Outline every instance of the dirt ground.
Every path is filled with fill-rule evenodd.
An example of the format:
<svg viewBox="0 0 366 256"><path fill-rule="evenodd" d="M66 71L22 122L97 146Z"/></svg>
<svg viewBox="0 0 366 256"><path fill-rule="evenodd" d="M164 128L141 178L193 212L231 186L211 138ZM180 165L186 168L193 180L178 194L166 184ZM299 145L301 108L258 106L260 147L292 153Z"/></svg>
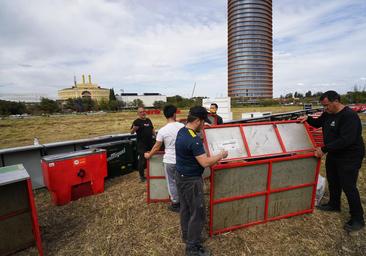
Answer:
<svg viewBox="0 0 366 256"><path fill-rule="evenodd" d="M35 197L43 243L45 255L184 255L184 245L180 238L179 218L178 214L168 211L166 203L146 204L146 184L139 182L137 171L127 175L106 181L104 193L79 199L64 206L53 206L48 190L44 189L35 191ZM205 245L212 251L213 255L282 255L286 256L315 255L347 256L352 255L357 256L366 255L366 229L354 234L349 234L343 230L342 226L349 218L348 205L343 194L342 213L327 213L315 210L313 214L308 214L258 225L215 236L206 240ZM358 182L362 203L366 210L366 163L364 159ZM19 252L16 256L31 255L37 255L36 247ZM361 115L362 121L366 122L366 115ZM324 162L321 172L324 176ZM365 128L362 136L366 137Z"/></svg>
<svg viewBox="0 0 366 256"><path fill-rule="evenodd" d="M184 245L180 239L179 214L168 211L166 203L146 204L146 184L139 182L137 171L126 175L106 181L104 193L79 199L64 206L52 206L50 195L46 189L37 190L35 195L45 255L175 255L184 255ZM215 236L206 240L205 245L212 251L213 255L340 255L366 255L366 229L354 234L349 234L342 229L344 222L348 220L348 206L343 197L342 213L326 213L316 210L312 214L308 214L258 225ZM366 162L360 174L359 185L363 205L366 206ZM17 256L30 255L37 255L36 247L17 253Z"/></svg>

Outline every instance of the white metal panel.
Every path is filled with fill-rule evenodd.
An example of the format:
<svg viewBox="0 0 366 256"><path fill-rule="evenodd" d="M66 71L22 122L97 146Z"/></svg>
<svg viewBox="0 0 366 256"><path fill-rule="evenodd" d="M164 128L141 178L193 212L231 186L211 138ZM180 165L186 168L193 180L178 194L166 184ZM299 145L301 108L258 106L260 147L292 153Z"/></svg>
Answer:
<svg viewBox="0 0 366 256"><path fill-rule="evenodd" d="M163 161L163 154L155 154L149 161L149 176L165 176Z"/></svg>
<svg viewBox="0 0 366 256"><path fill-rule="evenodd" d="M243 157L247 156L246 150L244 146L242 136L240 132L240 127L224 127L222 128L214 128L205 130L207 143L208 145L210 154L213 155L218 154L223 149L228 151L228 155L227 159Z"/></svg>
<svg viewBox="0 0 366 256"><path fill-rule="evenodd" d="M278 129L284 144L287 151L295 151L309 149L313 148L313 146L310 139L305 127L304 124L300 123L284 123L282 124L277 124Z"/></svg>
<svg viewBox="0 0 366 256"><path fill-rule="evenodd" d="M153 200L160 199L158 200L169 199L169 195L167 185L167 183L165 179L151 179L149 180L150 184L150 199Z"/></svg>
<svg viewBox="0 0 366 256"><path fill-rule="evenodd" d="M282 149L275 132L273 125L255 125L251 126L246 126L242 127L248 143L249 150L252 156L258 155L262 155L282 153Z"/></svg>

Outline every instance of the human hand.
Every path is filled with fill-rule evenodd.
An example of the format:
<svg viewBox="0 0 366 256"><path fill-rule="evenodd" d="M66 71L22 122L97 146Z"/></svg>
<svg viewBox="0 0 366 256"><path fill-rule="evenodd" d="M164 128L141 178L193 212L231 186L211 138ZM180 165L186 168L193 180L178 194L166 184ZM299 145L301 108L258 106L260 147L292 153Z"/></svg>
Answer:
<svg viewBox="0 0 366 256"><path fill-rule="evenodd" d="M316 148L314 154L315 152L315 157L320 158L322 158L324 156L324 152L322 151L320 147L318 147Z"/></svg>
<svg viewBox="0 0 366 256"><path fill-rule="evenodd" d="M133 126L133 130L136 131L139 129L139 126Z"/></svg>
<svg viewBox="0 0 366 256"><path fill-rule="evenodd" d="M150 159L150 153L149 152L145 152L144 155L145 159Z"/></svg>
<svg viewBox="0 0 366 256"><path fill-rule="evenodd" d="M308 118L308 116L306 115L302 115L304 116L300 116L297 120L298 120L302 123L306 122Z"/></svg>
<svg viewBox="0 0 366 256"><path fill-rule="evenodd" d="M228 155L228 151L226 150L222 150L220 153L222 157L222 158L226 158Z"/></svg>

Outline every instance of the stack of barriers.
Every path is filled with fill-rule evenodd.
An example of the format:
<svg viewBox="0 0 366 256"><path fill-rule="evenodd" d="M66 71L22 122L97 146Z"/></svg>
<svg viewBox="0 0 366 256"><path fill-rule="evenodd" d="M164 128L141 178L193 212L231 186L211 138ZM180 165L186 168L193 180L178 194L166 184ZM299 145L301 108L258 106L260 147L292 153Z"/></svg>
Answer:
<svg viewBox="0 0 366 256"><path fill-rule="evenodd" d="M228 157L216 165L211 167L210 188L210 220L209 224L210 236L216 234L270 221L313 212L314 206L317 182L320 165L320 160L314 156L315 141L311 135L307 124L296 121L280 121L276 122L267 122L213 126L206 126L203 132L208 155L214 155L223 149L228 150Z"/></svg>

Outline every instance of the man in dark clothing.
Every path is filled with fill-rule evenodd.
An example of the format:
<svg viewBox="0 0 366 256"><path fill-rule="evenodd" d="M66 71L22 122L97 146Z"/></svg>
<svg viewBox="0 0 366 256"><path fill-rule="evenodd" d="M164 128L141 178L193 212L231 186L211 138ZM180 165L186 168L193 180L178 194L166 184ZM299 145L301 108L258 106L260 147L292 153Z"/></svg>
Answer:
<svg viewBox="0 0 366 256"><path fill-rule="evenodd" d="M205 120L207 123L207 112L205 108L199 106L191 108L187 119L187 123L185 127L181 128L178 132L175 145L176 155L176 180L178 192L180 200L180 218L183 241L186 243L186 255L211 255L202 245L201 235L205 221L205 209L202 174L205 168L214 164L228 155L228 151L223 151L209 158L206 154L201 140L197 133L203 128Z"/></svg>
<svg viewBox="0 0 366 256"><path fill-rule="evenodd" d="M144 170L146 167L146 160L144 156L144 152L150 151L153 145L153 136L155 136L155 131L152 123L150 119L146 117L146 113L144 107L139 107L137 113L138 117L133 123L131 127L131 134L137 133L137 141L138 163L138 169L140 177L141 182L144 182L146 179L144 174Z"/></svg>
<svg viewBox="0 0 366 256"><path fill-rule="evenodd" d="M339 212L341 209L341 192L343 190L347 198L350 210L351 219L344 225L344 229L348 231L356 231L361 229L365 226L362 207L359 192L356 185L359 171L365 152L364 144L362 136L362 127L360 119L357 113L341 103L339 94L334 91L328 91L320 96L320 101L324 108L323 114L317 119L310 117L303 117L301 121L306 121L312 126L317 128L322 127L324 139L324 146L316 149L315 155L320 158L327 153L326 162L326 173L330 196L329 202L318 206L318 210Z"/></svg>
<svg viewBox="0 0 366 256"><path fill-rule="evenodd" d="M223 124L223 120L222 117L217 114L218 106L216 103L211 103L210 108L210 112L211 116L213 116L216 120L216 124L218 125Z"/></svg>

